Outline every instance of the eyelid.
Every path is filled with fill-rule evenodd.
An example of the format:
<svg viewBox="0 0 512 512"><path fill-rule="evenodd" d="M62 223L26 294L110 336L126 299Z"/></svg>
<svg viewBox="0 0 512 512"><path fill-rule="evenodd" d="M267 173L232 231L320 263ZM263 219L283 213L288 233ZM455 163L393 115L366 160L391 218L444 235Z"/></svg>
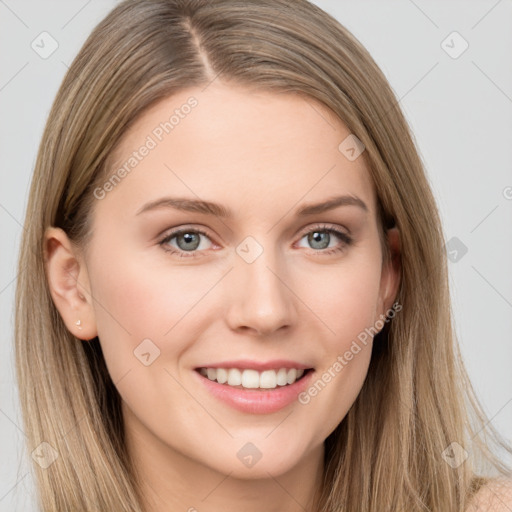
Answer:
<svg viewBox="0 0 512 512"><path fill-rule="evenodd" d="M348 238L352 238L351 237L349 230L338 225L334 224L327 223L323 223L319 222L321 223L314 224L303 229L299 231L299 235L301 238L305 235L315 230L320 231L333 231L344 235ZM345 229L346 232L342 230Z"/></svg>

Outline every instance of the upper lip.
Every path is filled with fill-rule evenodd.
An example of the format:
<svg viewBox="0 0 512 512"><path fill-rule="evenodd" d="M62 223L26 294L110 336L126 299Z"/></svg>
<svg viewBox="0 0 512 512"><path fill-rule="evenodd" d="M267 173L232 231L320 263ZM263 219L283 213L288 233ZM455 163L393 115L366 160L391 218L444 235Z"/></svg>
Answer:
<svg viewBox="0 0 512 512"><path fill-rule="evenodd" d="M215 363L210 363L199 366L195 369L206 368L221 368L228 369L232 368L243 369L251 369L259 371L274 369L286 368L290 369L293 368L306 370L313 367L294 361L281 359L279 360L273 360L265 362L261 362L250 360L246 360L226 361Z"/></svg>

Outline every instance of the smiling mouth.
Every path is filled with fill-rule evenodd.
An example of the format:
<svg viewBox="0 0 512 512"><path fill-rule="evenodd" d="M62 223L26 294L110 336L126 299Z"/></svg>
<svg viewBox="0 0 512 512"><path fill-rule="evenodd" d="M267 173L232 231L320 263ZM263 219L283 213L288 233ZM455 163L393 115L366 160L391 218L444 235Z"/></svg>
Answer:
<svg viewBox="0 0 512 512"><path fill-rule="evenodd" d="M233 388L259 390L257 389L267 390L286 387L291 385L300 380L313 369L280 368L261 371L250 369L226 368L198 368L197 371L206 378L210 380Z"/></svg>

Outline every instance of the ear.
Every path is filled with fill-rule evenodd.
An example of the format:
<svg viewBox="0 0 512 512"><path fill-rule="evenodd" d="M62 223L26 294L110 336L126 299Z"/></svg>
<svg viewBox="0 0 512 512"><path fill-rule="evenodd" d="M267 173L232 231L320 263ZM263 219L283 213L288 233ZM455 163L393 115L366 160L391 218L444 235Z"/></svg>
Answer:
<svg viewBox="0 0 512 512"><path fill-rule="evenodd" d="M53 301L69 331L77 338L87 340L94 339L97 335L95 318L87 271L84 261L76 246L71 242L66 234L61 228L50 227L45 231L44 246L44 261L49 288ZM79 320L81 325L76 325Z"/></svg>
<svg viewBox="0 0 512 512"><path fill-rule="evenodd" d="M379 308L378 313L385 315L391 308L396 299L400 285L401 263L400 234L397 227L395 226L386 230L386 234L391 255L389 261L383 264L381 278Z"/></svg>

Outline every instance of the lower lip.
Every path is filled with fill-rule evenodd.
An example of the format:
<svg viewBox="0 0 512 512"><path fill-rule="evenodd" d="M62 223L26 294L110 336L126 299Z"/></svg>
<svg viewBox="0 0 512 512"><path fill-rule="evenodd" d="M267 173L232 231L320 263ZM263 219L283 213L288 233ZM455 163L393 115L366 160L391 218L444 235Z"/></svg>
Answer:
<svg viewBox="0 0 512 512"><path fill-rule="evenodd" d="M290 385L266 390L259 389L247 389L235 388L225 384L220 384L207 378L197 371L194 372L209 392L218 399L238 410L242 412L256 414L269 414L280 410L294 402L299 394L307 388L312 378L313 370L308 370L301 379Z"/></svg>

